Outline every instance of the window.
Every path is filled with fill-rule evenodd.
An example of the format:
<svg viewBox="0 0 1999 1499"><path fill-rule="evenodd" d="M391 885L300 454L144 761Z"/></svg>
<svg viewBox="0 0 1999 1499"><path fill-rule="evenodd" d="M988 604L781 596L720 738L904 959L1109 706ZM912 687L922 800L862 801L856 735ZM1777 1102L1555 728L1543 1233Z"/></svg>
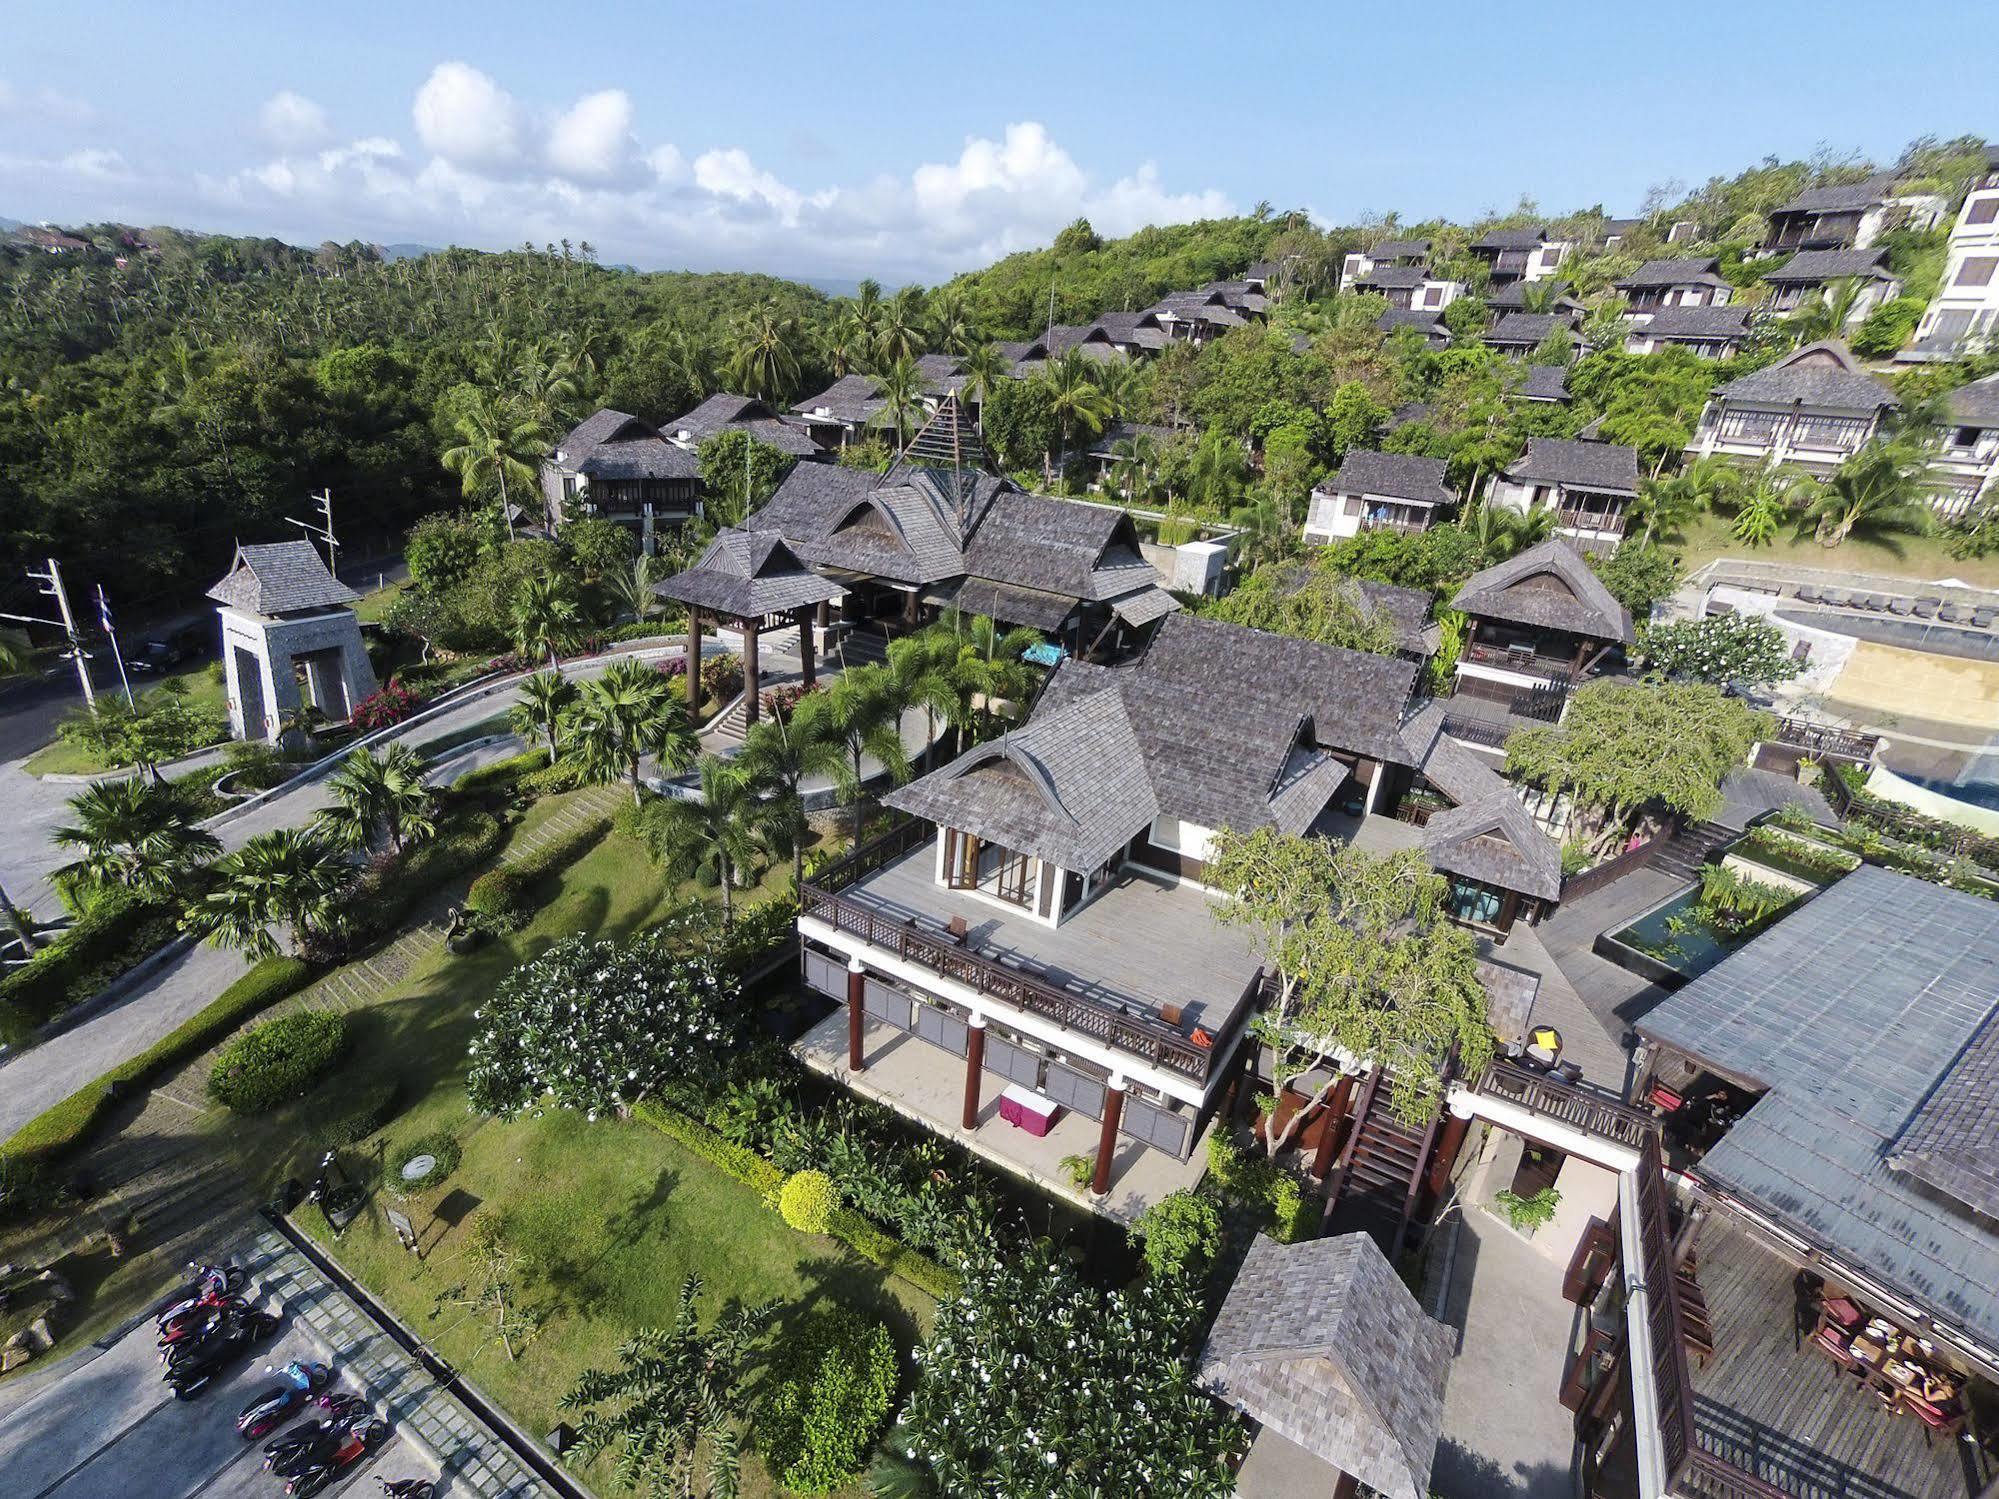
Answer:
<svg viewBox="0 0 1999 1499"><path fill-rule="evenodd" d="M1447 912L1458 921L1487 926L1497 926L1501 913L1502 897L1499 891L1479 883L1461 878L1453 878L1449 886L1446 901Z"/></svg>
<svg viewBox="0 0 1999 1499"><path fill-rule="evenodd" d="M1990 224L1999 218L1999 196L1973 198L1969 205L1964 220L1967 225L1979 225Z"/></svg>
<svg viewBox="0 0 1999 1499"><path fill-rule="evenodd" d="M1954 282L1956 286L1981 287L1991 284L1995 268L1999 266L1999 257L1968 257L1963 263Z"/></svg>

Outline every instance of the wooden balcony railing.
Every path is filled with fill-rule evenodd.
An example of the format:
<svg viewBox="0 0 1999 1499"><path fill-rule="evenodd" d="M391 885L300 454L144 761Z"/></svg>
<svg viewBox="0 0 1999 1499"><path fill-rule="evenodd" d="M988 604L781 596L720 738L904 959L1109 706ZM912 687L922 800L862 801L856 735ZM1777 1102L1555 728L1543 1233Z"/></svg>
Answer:
<svg viewBox="0 0 1999 1499"><path fill-rule="evenodd" d="M1880 736L1790 716L1777 716L1776 742L1815 753L1867 763L1880 743Z"/></svg>
<svg viewBox="0 0 1999 1499"><path fill-rule="evenodd" d="M1566 682L1573 679L1576 663L1572 658L1548 656L1535 651L1515 650L1485 642L1472 641L1463 647L1460 659Z"/></svg>
<svg viewBox="0 0 1999 1499"><path fill-rule="evenodd" d="M1443 727L1446 734L1465 743L1475 744L1494 749L1503 749L1513 726L1472 717L1450 714L1447 710Z"/></svg>
<svg viewBox="0 0 1999 1499"><path fill-rule="evenodd" d="M1735 1466L1724 1459L1695 1445L1690 1451L1675 1491L1705 1499L1794 1499L1793 1495Z"/></svg>
<svg viewBox="0 0 1999 1499"><path fill-rule="evenodd" d="M1048 983L1024 968L998 962L947 937L918 929L913 917L898 919L840 893L928 840L928 825L914 819L877 838L802 886L799 917L819 920L870 945L1017 1010L1040 1016L1159 1068L1205 1084L1231 1030L1204 1046L1157 1018L1110 998L1075 994ZM1252 978L1239 1012L1252 1002L1264 979L1261 973Z"/></svg>
<svg viewBox="0 0 1999 1499"><path fill-rule="evenodd" d="M1632 1149L1642 1149L1648 1140L1656 1141L1660 1125L1652 1115L1615 1100L1506 1061L1494 1061L1479 1080L1476 1092L1500 1099Z"/></svg>

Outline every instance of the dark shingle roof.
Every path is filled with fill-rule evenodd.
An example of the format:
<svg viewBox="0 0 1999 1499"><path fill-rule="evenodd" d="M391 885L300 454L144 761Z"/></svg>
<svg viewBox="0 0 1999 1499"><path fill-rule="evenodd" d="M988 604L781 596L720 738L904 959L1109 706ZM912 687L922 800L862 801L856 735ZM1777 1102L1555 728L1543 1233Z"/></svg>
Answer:
<svg viewBox="0 0 1999 1499"><path fill-rule="evenodd" d="M1893 174L1877 174L1857 183L1838 186L1807 189L1773 211L1774 215L1852 211L1863 210L1872 206L1891 194L1893 187Z"/></svg>
<svg viewBox="0 0 1999 1499"><path fill-rule="evenodd" d="M688 413L668 423L661 430L671 438L695 443L725 430L740 430L793 457L811 457L822 451L807 433L781 419L771 408L757 398L717 392Z"/></svg>
<svg viewBox="0 0 1999 1499"><path fill-rule="evenodd" d="M600 444L620 436L628 437L640 434L657 439L658 432L636 417L614 409L603 408L577 424L555 447L563 456L563 462L573 468L579 464Z"/></svg>
<svg viewBox="0 0 1999 1499"><path fill-rule="evenodd" d="M1636 643L1630 613L1606 588L1578 551L1560 538L1552 538L1510 559L1474 574L1461 587L1451 607L1470 614L1546 628L1560 629L1602 640Z"/></svg>
<svg viewBox="0 0 1999 1499"><path fill-rule="evenodd" d="M1531 283L1522 281L1489 290L1482 298L1489 311L1498 314L1525 309ZM1565 294L1558 294L1552 304L1553 310L1573 315L1579 314L1585 310L1581 302Z"/></svg>
<svg viewBox="0 0 1999 1499"><path fill-rule="evenodd" d="M694 456L667 442L657 430L635 416L607 408L595 413L572 429L558 444L559 469L597 479L697 479L700 471Z"/></svg>
<svg viewBox="0 0 1999 1499"><path fill-rule="evenodd" d="M1376 325L1381 331L1391 333L1401 328L1414 328L1431 340L1447 342L1452 338L1449 328L1443 321L1439 313L1427 310L1390 308L1383 312Z"/></svg>
<svg viewBox="0 0 1999 1499"><path fill-rule="evenodd" d="M759 619L839 597L841 588L805 567L776 532L726 529L719 532L692 567L654 586L659 595L739 619Z"/></svg>
<svg viewBox="0 0 1999 1499"><path fill-rule="evenodd" d="M1482 235L1470 245L1473 250L1523 250L1536 248L1547 239L1547 229L1543 226L1520 229L1492 229Z"/></svg>
<svg viewBox="0 0 1999 1499"><path fill-rule="evenodd" d="M1947 408L1952 420L1960 424L1992 427L1999 426L1999 374L1987 376L1950 392L1947 398Z"/></svg>
<svg viewBox="0 0 1999 1499"><path fill-rule="evenodd" d="M1117 312L1102 314L1094 326L1101 329L1115 344L1128 344L1155 349L1164 347L1171 337L1160 327L1152 314L1143 312Z"/></svg>
<svg viewBox="0 0 1999 1499"><path fill-rule="evenodd" d="M1782 266L1766 273L1762 279L1773 284L1815 284L1848 277L1887 279L1891 276L1885 249L1803 250Z"/></svg>
<svg viewBox="0 0 1999 1499"><path fill-rule="evenodd" d="M1413 289L1421 285L1427 278L1427 273L1422 267L1412 266L1380 265L1355 280L1357 286L1396 289Z"/></svg>
<svg viewBox="0 0 1999 1499"><path fill-rule="evenodd" d="M1525 365L1519 382L1509 393L1522 399L1544 401L1564 402L1570 399L1566 368L1558 365Z"/></svg>
<svg viewBox="0 0 1999 1499"><path fill-rule="evenodd" d="M1204 1386L1263 1425L1388 1499L1425 1499L1443 1419L1445 1389L1455 1342L1451 1329L1429 1318L1369 1235L1356 1233L1282 1246L1259 1234L1232 1283L1201 1355L1198 1378Z"/></svg>
<svg viewBox="0 0 1999 1499"><path fill-rule="evenodd" d="M1719 262L1717 257L1693 257L1689 258L1658 259L1645 262L1630 275L1617 281L1615 285L1620 288L1666 287L1689 284L1713 284L1721 281L1716 272Z"/></svg>
<svg viewBox="0 0 1999 1499"><path fill-rule="evenodd" d="M1364 253L1372 260L1383 261L1427 257L1431 247L1431 241L1427 239L1387 240L1380 242Z"/></svg>
<svg viewBox="0 0 1999 1499"><path fill-rule="evenodd" d="M230 572L207 592L208 599L257 615L272 616L351 604L360 597L334 577L311 544L303 539L263 545L238 545Z"/></svg>
<svg viewBox="0 0 1999 1499"><path fill-rule="evenodd" d="M1554 483L1598 492L1636 495L1638 472L1636 449L1628 446L1590 440L1538 437L1529 439L1524 454L1504 471L1509 480Z"/></svg>
<svg viewBox="0 0 1999 1499"><path fill-rule="evenodd" d="M1372 494L1442 506L1454 505L1458 498L1447 482L1447 465L1444 460L1415 455L1350 449L1339 470L1321 482L1320 488L1329 492Z"/></svg>
<svg viewBox="0 0 1999 1499"><path fill-rule="evenodd" d="M1890 387L1862 371L1846 346L1830 341L1811 344L1777 363L1717 387L1716 394L1727 400L1806 405L1869 411L1900 404Z"/></svg>
<svg viewBox="0 0 1999 1499"><path fill-rule="evenodd" d="M1447 735L1443 708L1433 701L1410 717L1401 734L1419 774L1454 803L1452 810L1432 816L1417 840L1434 868L1544 899L1559 898L1562 882L1560 847L1531 817L1513 787L1482 759Z"/></svg>
<svg viewBox="0 0 1999 1499"><path fill-rule="evenodd" d="M1673 340L1708 341L1747 336L1749 311L1745 306L1665 307L1650 314L1648 321L1633 324L1633 331L1657 339Z"/></svg>
<svg viewBox="0 0 1999 1499"><path fill-rule="evenodd" d="M1513 312L1503 315L1482 337L1489 344L1537 346L1552 333L1573 334L1567 320L1557 314Z"/></svg>
<svg viewBox="0 0 1999 1499"><path fill-rule="evenodd" d="M884 407L876 381L870 376L856 373L841 377L825 390L794 405L792 411L802 417L828 417L849 424L863 424Z"/></svg>
<svg viewBox="0 0 1999 1499"><path fill-rule="evenodd" d="M1119 420L1108 424L1090 443L1089 452L1091 456L1109 457L1118 442L1143 436L1158 444L1164 444L1178 435L1176 429L1168 426L1124 420Z"/></svg>
<svg viewBox="0 0 1999 1499"><path fill-rule="evenodd" d="M1988 1346L1999 1341L1999 1232L1970 1209L1991 1212L1991 1161L1999 1156L1993 1098L1999 976L1999 908L1979 897L1864 864L1650 1011L1637 1025L1641 1033L1769 1090L1702 1160L1697 1174L1771 1218L1784 1229Z"/></svg>

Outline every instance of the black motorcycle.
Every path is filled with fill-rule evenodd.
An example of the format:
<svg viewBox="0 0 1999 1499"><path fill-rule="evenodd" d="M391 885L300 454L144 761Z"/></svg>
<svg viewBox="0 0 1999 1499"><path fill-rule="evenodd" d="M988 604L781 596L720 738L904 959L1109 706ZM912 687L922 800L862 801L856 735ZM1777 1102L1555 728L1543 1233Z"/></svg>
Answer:
<svg viewBox="0 0 1999 1499"><path fill-rule="evenodd" d="M356 1395L334 1396L323 1415L300 1423L264 1446L264 1468L278 1478L289 1478L305 1467L329 1457L352 1425L372 1419L364 1401Z"/></svg>
<svg viewBox="0 0 1999 1499"><path fill-rule="evenodd" d="M194 1399L237 1361L277 1333L281 1318L269 1312L248 1312L227 1322L197 1344L176 1344L163 1356L173 1356L165 1376L178 1400Z"/></svg>
<svg viewBox="0 0 1999 1499"><path fill-rule="evenodd" d="M337 1439L328 1453L315 1457L297 1470L286 1483L284 1492L293 1499L302 1499L316 1493L364 1459L388 1434L388 1424L378 1418L352 1423Z"/></svg>
<svg viewBox="0 0 1999 1499"><path fill-rule="evenodd" d="M434 1487L431 1481L419 1479L406 1479L393 1481L377 1478L386 1499L431 1499Z"/></svg>

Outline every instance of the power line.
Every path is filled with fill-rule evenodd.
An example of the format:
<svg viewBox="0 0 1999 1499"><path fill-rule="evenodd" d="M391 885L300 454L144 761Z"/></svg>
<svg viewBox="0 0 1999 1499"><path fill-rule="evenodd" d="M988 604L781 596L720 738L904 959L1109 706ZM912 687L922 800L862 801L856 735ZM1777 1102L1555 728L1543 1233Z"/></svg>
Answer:
<svg viewBox="0 0 1999 1499"><path fill-rule="evenodd" d="M75 664L85 701L92 712L96 712L96 699L87 664L90 655L84 650L69 603L57 560L52 557L47 559L46 571L25 570L27 577L39 585L38 592L55 600L59 611L59 619L15 614L0 614L0 618L59 628L64 631L68 647L66 651Z"/></svg>
<svg viewBox="0 0 1999 1499"><path fill-rule="evenodd" d="M337 574L336 557L338 546L334 530L331 493L329 488L316 495L310 497L318 502L322 519L318 524L290 517L284 518L291 524L299 526L307 535L324 541L327 549L328 572Z"/></svg>

